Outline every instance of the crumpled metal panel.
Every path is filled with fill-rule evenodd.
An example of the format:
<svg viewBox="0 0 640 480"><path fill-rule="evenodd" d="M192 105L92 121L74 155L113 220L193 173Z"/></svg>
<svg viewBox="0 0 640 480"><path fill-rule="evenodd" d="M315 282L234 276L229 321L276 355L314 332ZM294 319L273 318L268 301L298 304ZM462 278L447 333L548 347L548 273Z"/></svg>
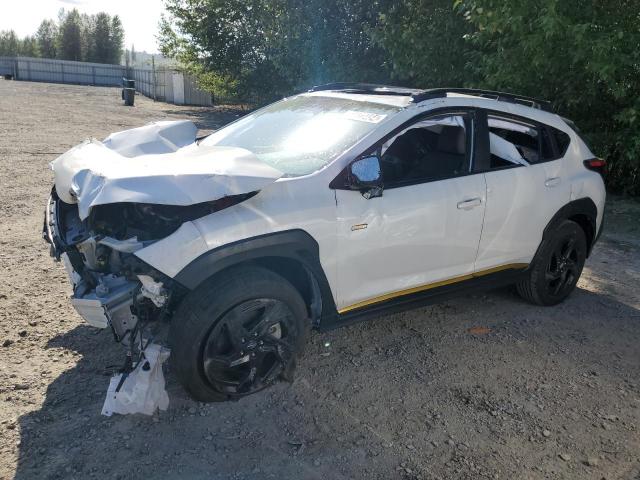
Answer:
<svg viewBox="0 0 640 480"><path fill-rule="evenodd" d="M54 172L57 195L66 203L77 203L80 219L86 218L93 206L121 202L149 203L184 206L218 199L227 196L257 191L281 177L283 173L260 161L256 156L247 150L239 148L197 145L195 141L196 126L190 121L162 122L110 135L103 143L94 139L88 140L66 152L50 164Z"/></svg>

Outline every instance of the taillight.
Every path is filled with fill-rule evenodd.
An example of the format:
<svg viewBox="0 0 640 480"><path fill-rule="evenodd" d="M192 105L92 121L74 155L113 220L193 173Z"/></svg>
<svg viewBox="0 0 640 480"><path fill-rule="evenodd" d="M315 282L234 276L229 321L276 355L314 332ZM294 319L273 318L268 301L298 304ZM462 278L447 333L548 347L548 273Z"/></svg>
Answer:
<svg viewBox="0 0 640 480"><path fill-rule="evenodd" d="M601 175L604 176L606 172L606 161L602 159L596 158L591 158L593 159L584 160L583 164L584 164L586 168L590 170L595 171Z"/></svg>

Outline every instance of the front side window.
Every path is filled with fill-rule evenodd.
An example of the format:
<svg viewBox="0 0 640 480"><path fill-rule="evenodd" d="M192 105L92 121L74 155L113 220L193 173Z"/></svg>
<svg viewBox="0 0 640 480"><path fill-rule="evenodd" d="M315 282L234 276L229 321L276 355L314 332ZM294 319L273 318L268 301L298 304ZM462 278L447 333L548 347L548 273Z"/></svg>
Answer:
<svg viewBox="0 0 640 480"><path fill-rule="evenodd" d="M289 177L310 174L320 169L332 161L340 154L355 144L387 117L399 111L400 107L396 106L336 97L328 97L309 95L301 95L277 102L255 112L215 132L202 141L200 145L210 145L240 147L250 151L265 163L279 170Z"/></svg>
<svg viewBox="0 0 640 480"><path fill-rule="evenodd" d="M422 120L410 126L388 140L382 145L380 155L381 167L385 188L448 178L459 176L469 172L470 149L468 132L471 128L471 119L465 115L441 115Z"/></svg>

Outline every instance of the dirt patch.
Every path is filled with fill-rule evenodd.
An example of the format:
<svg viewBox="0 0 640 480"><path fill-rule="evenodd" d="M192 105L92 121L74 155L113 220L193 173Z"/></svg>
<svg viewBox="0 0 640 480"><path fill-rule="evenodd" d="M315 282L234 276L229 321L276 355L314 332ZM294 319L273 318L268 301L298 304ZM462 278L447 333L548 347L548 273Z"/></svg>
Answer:
<svg viewBox="0 0 640 480"><path fill-rule="evenodd" d="M53 263L40 236L43 208L53 179L47 162L88 136L102 138L111 132L166 118L191 118L203 129L217 128L239 114L231 110L177 107L137 97L135 108L123 107L118 89L0 81L0 410L0 478L181 478L260 479L264 478L471 479L640 479L640 204L615 198L609 202L606 233L591 257L577 291L564 304L548 309L525 304L510 289L455 300L323 334L313 334L293 385L283 384L236 403L205 405L189 401L168 371L170 410L157 416L99 416L109 379L108 366L122 363L122 351L108 333L85 325L66 301L70 291L62 265Z"/></svg>

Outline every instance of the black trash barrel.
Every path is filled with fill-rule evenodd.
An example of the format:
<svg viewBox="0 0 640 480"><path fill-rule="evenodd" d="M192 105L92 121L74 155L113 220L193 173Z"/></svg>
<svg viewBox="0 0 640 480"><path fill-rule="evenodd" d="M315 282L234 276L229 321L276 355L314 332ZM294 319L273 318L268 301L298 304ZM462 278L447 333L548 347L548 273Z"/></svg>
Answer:
<svg viewBox="0 0 640 480"><path fill-rule="evenodd" d="M135 97L135 80L123 78L123 82L122 97L126 106L133 106Z"/></svg>

